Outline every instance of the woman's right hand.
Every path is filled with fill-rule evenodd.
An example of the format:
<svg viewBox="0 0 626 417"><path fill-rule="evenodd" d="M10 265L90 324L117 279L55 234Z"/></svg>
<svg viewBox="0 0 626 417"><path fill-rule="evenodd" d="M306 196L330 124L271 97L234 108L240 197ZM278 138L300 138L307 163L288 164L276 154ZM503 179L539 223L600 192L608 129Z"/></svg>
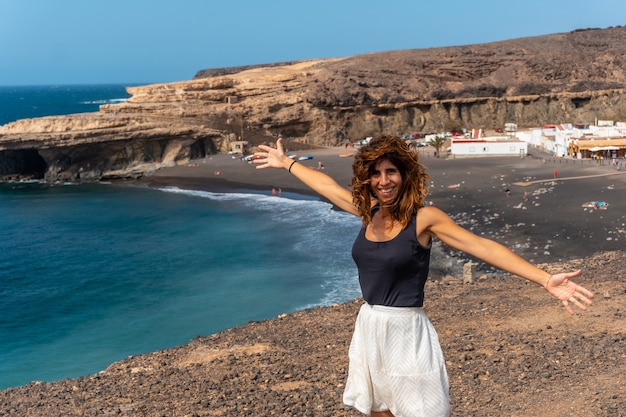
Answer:
<svg viewBox="0 0 626 417"><path fill-rule="evenodd" d="M308 187L328 200L346 212L359 216L358 211L352 200L352 192L346 188L341 186L331 177L322 171L310 168L303 164L297 163L297 159L292 159L285 155L281 137L276 141L276 148L264 145L259 146L260 151L254 153L255 159L252 161L257 164L257 169L267 168L270 167L287 169L295 177Z"/></svg>
<svg viewBox="0 0 626 417"><path fill-rule="evenodd" d="M259 145L260 151L254 153L255 159L252 160L257 165L256 169L261 169L270 167L287 169L292 160L285 154L282 142L282 138L278 138L276 144L276 149L266 145Z"/></svg>

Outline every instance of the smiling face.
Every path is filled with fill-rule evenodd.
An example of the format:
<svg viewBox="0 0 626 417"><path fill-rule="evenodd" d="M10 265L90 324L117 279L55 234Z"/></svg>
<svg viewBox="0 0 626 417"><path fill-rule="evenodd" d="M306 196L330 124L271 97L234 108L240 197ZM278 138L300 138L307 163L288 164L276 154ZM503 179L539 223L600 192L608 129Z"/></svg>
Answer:
<svg viewBox="0 0 626 417"><path fill-rule="evenodd" d="M382 134L371 139L369 143L361 147L355 154L352 166L353 170L353 176L350 184L353 200L365 227L372 221L372 205L377 202L382 206L383 218L386 213L390 218L406 227L424 204L429 178L424 166L419 162L417 153L407 145L405 141L396 136Z"/></svg>
<svg viewBox="0 0 626 417"><path fill-rule="evenodd" d="M396 166L387 159L382 159L376 163L371 173L370 180L371 180L370 184L372 192L380 203L385 204L391 203L396 199L400 192L403 180L400 172Z"/></svg>

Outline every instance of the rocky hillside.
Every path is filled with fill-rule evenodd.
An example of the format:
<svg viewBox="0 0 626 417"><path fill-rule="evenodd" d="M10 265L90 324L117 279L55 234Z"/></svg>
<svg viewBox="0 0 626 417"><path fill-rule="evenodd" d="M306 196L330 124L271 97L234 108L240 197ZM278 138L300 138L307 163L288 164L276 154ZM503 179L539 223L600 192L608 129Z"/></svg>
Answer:
<svg viewBox="0 0 626 417"><path fill-rule="evenodd" d="M309 146L334 145L385 131L392 133L427 132L447 130L452 126L494 128L510 121L524 127L563 122L593 122L594 118L626 120L626 26L603 29L591 29L477 45L383 52L343 58L301 61L199 71L193 80L127 88L132 97L124 103L102 106L99 113L23 120L0 126L0 176L5 179L31 177L53 180L83 180L141 176L161 166L180 163L212 153L228 150L230 141L244 139L253 145L271 140L277 133Z"/></svg>
<svg viewBox="0 0 626 417"><path fill-rule="evenodd" d="M565 263L543 265L548 270L571 270L584 267L585 273L580 282L597 293L589 312L570 316L540 288L515 278L483 277L471 285L458 282L428 281L425 309L438 331L445 357L451 386L452 416L553 417L575 416L624 417L626 408L624 303L626 299L625 259L624 252L606 252ZM355 318L362 300L301 311L260 322L253 322L210 336L196 338L185 346L131 357L113 364L98 374L49 383L33 382L25 386L0 391L0 416L32 417L73 416L307 416L362 417L360 413L341 404L347 374L348 348Z"/></svg>

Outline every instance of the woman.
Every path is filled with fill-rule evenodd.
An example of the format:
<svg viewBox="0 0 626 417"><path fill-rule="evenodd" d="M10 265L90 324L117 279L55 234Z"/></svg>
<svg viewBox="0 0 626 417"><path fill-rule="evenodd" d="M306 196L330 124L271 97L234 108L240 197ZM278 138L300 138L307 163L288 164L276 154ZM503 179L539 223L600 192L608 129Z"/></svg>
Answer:
<svg viewBox="0 0 626 417"><path fill-rule="evenodd" d="M353 165L352 191L341 186L325 173L304 166L285 155L281 139L277 140L277 147L259 146L262 151L255 153L257 168L285 168L305 184L340 208L361 218L363 226L354 243L352 253L359 272L359 279L365 303L360 309L349 351L349 371L343 401L363 413L378 417L449 416L448 379L442 352L436 332L423 311L424 287L428 273L431 243L433 238L508 272L539 284L560 301L570 314L574 314L571 304L585 311L594 294L570 280L580 275L581 271L552 275L539 269L498 243L478 236L462 228L441 210L432 206L424 206L429 178L417 155L398 137L379 135L356 153Z"/></svg>

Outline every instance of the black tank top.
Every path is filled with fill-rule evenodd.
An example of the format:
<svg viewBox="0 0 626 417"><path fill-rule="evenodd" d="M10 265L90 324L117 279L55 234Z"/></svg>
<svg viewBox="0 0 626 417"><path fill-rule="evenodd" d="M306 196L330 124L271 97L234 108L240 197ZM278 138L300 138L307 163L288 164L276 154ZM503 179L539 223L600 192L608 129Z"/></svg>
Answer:
<svg viewBox="0 0 626 417"><path fill-rule="evenodd" d="M426 247L419 243L416 233L415 215L406 228L390 241L380 242L369 241L365 236L366 227L362 227L353 245L352 256L358 268L360 284L364 300L371 305L378 305L398 307L422 307L424 299L424 288L428 274L431 248L431 243ZM378 211L376 206L372 212Z"/></svg>

